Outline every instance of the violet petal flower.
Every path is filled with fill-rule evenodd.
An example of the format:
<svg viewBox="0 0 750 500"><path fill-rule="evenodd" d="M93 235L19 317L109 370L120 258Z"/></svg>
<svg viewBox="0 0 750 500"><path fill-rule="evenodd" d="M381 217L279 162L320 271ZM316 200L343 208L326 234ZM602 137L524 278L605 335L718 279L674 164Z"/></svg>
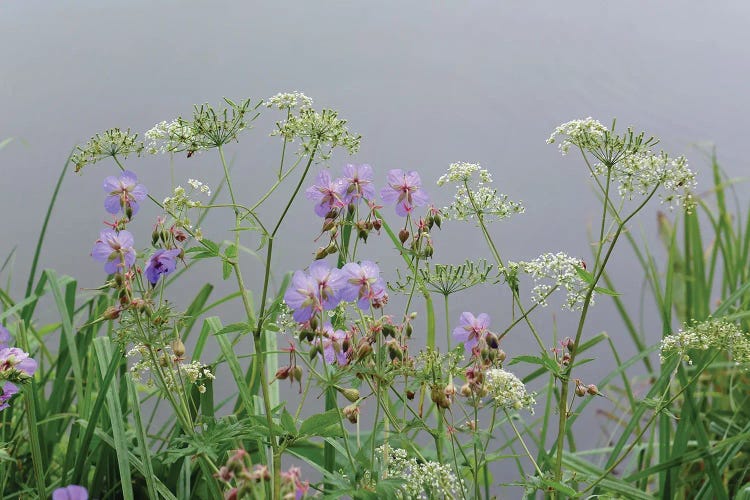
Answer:
<svg viewBox="0 0 750 500"><path fill-rule="evenodd" d="M373 185L373 171L370 165L366 164L359 165L347 164L343 170L343 179L345 190L344 199L344 203L348 205L349 203L356 202L363 198L372 201L375 197L375 189Z"/></svg>
<svg viewBox="0 0 750 500"><path fill-rule="evenodd" d="M176 269L177 261L177 257L181 254L181 249L175 249L169 250L161 249L154 252L148 260L144 269L144 272L148 280L152 285L156 285L161 275L168 275Z"/></svg>
<svg viewBox="0 0 750 500"><path fill-rule="evenodd" d="M4 410L10 406L8 402L12 397L19 392L18 387L14 384L6 381L2 388L2 394L0 394L0 411Z"/></svg>
<svg viewBox="0 0 750 500"><path fill-rule="evenodd" d="M312 279L317 283L320 303L322 304L323 310L330 310L336 307L342 301L339 297L340 291L344 282L345 276L339 269L331 268L323 260L318 260L311 264L309 268L309 272Z"/></svg>
<svg viewBox="0 0 750 500"><path fill-rule="evenodd" d="M370 261L363 261L359 264L355 263L347 263L341 270L344 278L340 293L342 300L349 301L357 301L359 308L363 310L368 309L373 299L382 298L385 293L385 284L380 275L379 267L374 263Z"/></svg>
<svg viewBox="0 0 750 500"><path fill-rule="evenodd" d="M348 362L347 354L343 349L343 342L349 335L343 330L334 330L330 323L326 323L322 329L328 335L322 338L323 354L326 364L331 365L335 363L341 366L345 366ZM321 343L321 338L317 338L315 343Z"/></svg>
<svg viewBox="0 0 750 500"><path fill-rule="evenodd" d="M396 213L400 216L405 216L412 211L415 206L421 206L425 205L429 202L429 198L421 187L421 181L418 173L414 171L406 172L399 169L392 169L387 174L387 186L381 190L381 196L384 202L389 203L395 203L396 207Z"/></svg>
<svg viewBox="0 0 750 500"><path fill-rule="evenodd" d="M112 214L116 214L129 205L134 216L139 208L139 202L146 198L148 191L143 185L137 183L137 178L136 174L130 171L124 171L119 177L109 176L104 180L103 187L108 194L104 203L105 209Z"/></svg>
<svg viewBox="0 0 750 500"><path fill-rule="evenodd" d="M88 493L86 488L82 486L76 485L68 485L68 486L54 490L52 496L52 500L88 500Z"/></svg>
<svg viewBox="0 0 750 500"><path fill-rule="evenodd" d="M346 190L346 186L342 179L338 179L332 180L330 174L327 170L323 170L318 175L316 184L306 189L305 194L307 198L315 202L315 206L314 210L317 216L323 217L334 208L341 208L345 206L344 199L344 194Z"/></svg>
<svg viewBox="0 0 750 500"><path fill-rule="evenodd" d="M5 348L0 349L0 374L12 370L22 372L28 377L32 377L37 368L37 362L21 349L16 347Z"/></svg>
<svg viewBox="0 0 750 500"><path fill-rule="evenodd" d="M319 299L317 282L304 272L299 270L293 274L291 282L284 295L284 300L289 307L293 309L293 317L298 323L303 323L311 319L313 315L322 310Z"/></svg>
<svg viewBox="0 0 750 500"><path fill-rule="evenodd" d="M490 320L489 314L481 313L476 317L470 312L462 312L460 319L459 326L454 329L453 334L453 338L459 342L463 342L467 353L471 353L472 349L477 345L479 339L486 335L488 331Z"/></svg>
<svg viewBox="0 0 750 500"><path fill-rule="evenodd" d="M99 239L96 242L92 251L91 255L96 261L105 262L104 270L109 274L114 274L123 266L123 262L126 268L131 266L135 263L136 255L134 248L134 240L132 234L128 231L124 230L119 233L111 229L101 231Z"/></svg>

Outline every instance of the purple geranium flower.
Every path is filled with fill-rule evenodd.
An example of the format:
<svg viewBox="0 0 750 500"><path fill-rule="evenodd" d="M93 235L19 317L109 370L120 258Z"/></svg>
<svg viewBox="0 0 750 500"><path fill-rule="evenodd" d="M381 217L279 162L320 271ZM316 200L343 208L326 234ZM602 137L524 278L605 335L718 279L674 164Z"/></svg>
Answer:
<svg viewBox="0 0 750 500"><path fill-rule="evenodd" d="M303 323L309 320L316 314L324 310L329 310L337 306L340 301L339 296L339 290L342 284L343 274L337 269L332 269L323 261L317 261L309 266L309 274L302 271L296 271L292 278L292 282L285 292L284 301L294 310L293 317L298 322Z"/></svg>
<svg viewBox="0 0 750 500"><path fill-rule="evenodd" d="M18 393L19 389L15 384L6 381L2 388L2 394L0 394L0 411L4 410L10 406L8 402L12 397L14 395Z"/></svg>
<svg viewBox="0 0 750 500"><path fill-rule="evenodd" d="M341 293L341 299L348 301L357 301L359 308L363 310L367 309L374 299L382 299L385 294L385 284L380 275L379 267L374 263L370 261L364 261L360 264L354 263L349 263L342 267L342 271L344 278Z"/></svg>
<svg viewBox="0 0 750 500"><path fill-rule="evenodd" d="M68 486L54 490L52 496L52 500L88 500L88 493L85 487L77 485L68 485Z"/></svg>
<svg viewBox="0 0 750 500"><path fill-rule="evenodd" d="M10 378L6 375L14 375L8 372L18 372L14 374L20 378L30 378L35 372L37 368L37 362L28 356L30 355L19 348L13 347L9 348L7 347L0 349L0 377L5 379Z"/></svg>
<svg viewBox="0 0 750 500"><path fill-rule="evenodd" d="M8 347L11 337L10 333L4 326L0 324L0 348L3 348Z"/></svg>
<svg viewBox="0 0 750 500"><path fill-rule="evenodd" d="M375 199L375 189L373 185L373 172L371 166L367 164L358 165L348 164L344 166L342 182L343 180L345 186L344 203L348 205L350 203L357 202L362 198L369 200Z"/></svg>
<svg viewBox="0 0 750 500"><path fill-rule="evenodd" d="M105 209L112 214L116 214L122 210L124 211L128 206L132 211L132 215L136 214L139 208L139 202L146 198L148 191L143 185L137 183L137 178L136 174L130 171L124 171L119 177L109 176L104 180L103 187L108 194L104 203Z"/></svg>
<svg viewBox="0 0 750 500"><path fill-rule="evenodd" d="M166 275L172 272L176 269L176 260L182 250L178 248L170 250L161 249L156 251L148 260L144 269L144 272L148 280L152 285L156 285L161 275Z"/></svg>
<svg viewBox="0 0 750 500"><path fill-rule="evenodd" d="M384 202L389 203L396 202L396 213L400 216L405 216L412 211L415 206L421 206L425 205L429 202L429 198L421 188L421 181L418 173L414 171L406 172L399 169L389 170L387 177L387 186L381 190L381 196Z"/></svg>
<svg viewBox="0 0 750 500"><path fill-rule="evenodd" d="M332 180L329 171L323 170L318 174L317 183L307 189L305 192L306 197L316 203L314 210L319 217L324 217L334 208L341 208L345 206L344 199L344 195L346 188L343 179L338 179Z"/></svg>
<svg viewBox="0 0 750 500"><path fill-rule="evenodd" d="M470 353L477 344L479 339L484 337L489 330L490 319L489 315L482 313L476 317L470 312L462 312L459 326L454 329L453 336L458 342L463 342L467 353Z"/></svg>
<svg viewBox="0 0 750 500"><path fill-rule="evenodd" d="M134 240L132 234L125 230L118 232L111 229L101 231L99 239L96 242L91 254L96 261L105 262L104 271L110 274L116 273L122 267L130 267L135 263L136 255L134 248Z"/></svg>
<svg viewBox="0 0 750 500"><path fill-rule="evenodd" d="M323 355L327 364L331 365L335 362L344 367L348 362L347 352L343 348L343 342L347 339L348 335L344 330L334 330L330 323L326 323L323 328L325 335L322 339ZM320 343L321 339L317 338L315 343Z"/></svg>

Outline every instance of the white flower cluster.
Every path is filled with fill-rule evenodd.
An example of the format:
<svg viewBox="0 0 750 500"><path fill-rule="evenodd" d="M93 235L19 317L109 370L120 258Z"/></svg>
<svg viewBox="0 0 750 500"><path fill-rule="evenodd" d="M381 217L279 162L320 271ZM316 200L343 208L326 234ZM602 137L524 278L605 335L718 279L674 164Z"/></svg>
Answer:
<svg viewBox="0 0 750 500"><path fill-rule="evenodd" d="M450 165L447 173L440 177L437 183L442 186L448 183L456 183L456 190L453 203L449 206L444 208L443 212L448 219L457 220L467 220L481 217L485 222L498 221L509 217L515 213L524 213L524 207L519 203L509 200L507 195L497 193L497 190L486 185L492 183L492 178L490 173L479 165L474 163L458 162Z"/></svg>
<svg viewBox="0 0 750 500"><path fill-rule="evenodd" d="M159 154L168 153L186 150L189 146L197 143L194 130L190 123L180 119L176 119L169 122L163 121L157 124L150 130L146 131L144 135L148 142L146 148L147 152L151 154ZM192 150L194 153L198 150Z"/></svg>
<svg viewBox="0 0 750 500"><path fill-rule="evenodd" d="M485 371L485 383L484 387L493 399L496 406L503 409L510 410L515 410L526 409L532 414L535 412L533 406L536 402L532 394L528 393L524 384L515 374L498 368L495 368Z"/></svg>
<svg viewBox="0 0 750 500"><path fill-rule="evenodd" d="M634 195L646 196L658 186L662 186L664 193L659 193L662 203L669 203L671 208L676 205L689 210L695 205L691 192L696 186L695 173L688 168L687 159L683 156L671 158L664 152L657 154L648 151L625 155L612 169L612 177L618 184L618 192L624 199L632 199ZM607 168L600 163L595 166L594 171L597 175L607 176Z"/></svg>
<svg viewBox="0 0 750 500"><path fill-rule="evenodd" d="M196 361L185 363L175 356L168 346L159 354L157 360L160 366L154 366L149 348L142 344L137 344L126 354L129 358L140 356L140 360L133 364L129 371L135 380L145 382L148 387L154 386L154 372L158 370L159 374L158 378L164 385L163 389L174 392L181 392L187 383L194 384L198 383L197 388L200 393L207 391L203 381L216 379L208 366Z"/></svg>
<svg viewBox="0 0 750 500"><path fill-rule="evenodd" d="M211 195L211 191L208 185L202 182L195 179L188 179L188 183L193 189L205 194L210 197Z"/></svg>
<svg viewBox="0 0 750 500"><path fill-rule="evenodd" d="M557 142L558 138L562 138L558 146L561 153L566 156L571 146L575 146L584 149L588 149L595 148L601 145L605 139L605 135L608 130L605 126L595 119L590 117L580 120L572 120L557 127L547 140L548 145Z"/></svg>
<svg viewBox="0 0 750 500"><path fill-rule="evenodd" d="M711 319L701 322L695 323L665 337L661 342L660 355L662 362L671 354L678 353L682 360L692 364L692 360L689 354L691 350L706 350L714 348L727 350L738 365L750 363L750 334L742 331L733 323L720 319Z"/></svg>
<svg viewBox="0 0 750 500"><path fill-rule="evenodd" d="M297 91L284 93L279 93L271 97L264 101L265 106L269 108L276 108L280 110L290 110L298 107L303 108L309 108L313 105L313 100L302 93Z"/></svg>
<svg viewBox="0 0 750 500"><path fill-rule="evenodd" d="M185 190L182 186L178 186L174 189L172 197L167 197L163 200L163 204L165 211L175 214L186 209L200 207L201 203L197 201L191 200Z"/></svg>
<svg viewBox="0 0 750 500"><path fill-rule="evenodd" d="M419 462L414 458L410 458L404 449L379 446L376 451L379 456L388 455L387 470L383 472L387 478L396 478L405 480L404 490L406 494L399 494L396 498L413 500L454 499L465 497L465 487L462 479L458 477L450 466L431 461Z"/></svg>
<svg viewBox="0 0 750 500"><path fill-rule="evenodd" d="M321 158L325 160L330 157L334 148L343 146L351 155L359 150L361 136L351 135L346 126L346 120L339 119L336 111L325 109L319 113L310 108L302 107L297 114L292 115L285 121L277 123L277 129L270 134L274 136L283 136L288 142L301 141L301 154L308 155L315 151L319 153Z"/></svg>
<svg viewBox="0 0 750 500"><path fill-rule="evenodd" d="M580 310L583 306L588 285L577 272L576 268L581 266L581 261L562 252L557 253L546 253L531 261L509 262L509 268L512 273L519 270L528 274L537 282L550 279L552 283L539 283L532 289L532 300L543 307L547 305L546 298L557 288L563 287L567 292L566 302L563 307L571 311ZM592 294L590 305L594 305L594 294Z"/></svg>

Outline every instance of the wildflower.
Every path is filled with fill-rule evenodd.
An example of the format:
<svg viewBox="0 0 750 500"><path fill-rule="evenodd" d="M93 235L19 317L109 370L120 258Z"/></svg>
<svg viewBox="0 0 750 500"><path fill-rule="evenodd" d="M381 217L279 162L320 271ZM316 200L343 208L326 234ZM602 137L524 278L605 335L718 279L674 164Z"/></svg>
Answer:
<svg viewBox="0 0 750 500"><path fill-rule="evenodd" d="M442 210L449 219L458 220L468 220L472 218L480 218L484 221L501 220L509 217L515 213L523 213L525 209L521 204L513 201L503 194L499 194L497 190L486 185L492 183L492 178L490 173L479 165L474 163L459 162L450 164L447 174L440 177L437 183L441 186L448 183L456 183L456 190L453 203Z"/></svg>
<svg viewBox="0 0 750 500"><path fill-rule="evenodd" d="M323 338L318 338L315 343L323 345L323 355L326 362L329 365L336 363L341 366L345 366L348 362L347 352L343 347L344 341L348 339L347 333L342 330L336 330L334 331L330 323L326 323L323 328L324 334Z"/></svg>
<svg viewBox="0 0 750 500"><path fill-rule="evenodd" d="M117 128L106 131L91 138L87 144L83 146L77 146L77 150L71 157L71 162L75 167L75 172L79 172L86 164L93 164L107 157L115 157L120 156L124 158L133 153L139 155L144 147L143 143L137 140L137 134L131 134L130 129L123 131Z"/></svg>
<svg viewBox="0 0 750 500"><path fill-rule="evenodd" d="M313 100L302 93L297 91L292 92L279 93L265 100L264 105L269 108L276 108L280 110L290 110L298 107L303 108L309 108L313 105Z"/></svg>
<svg viewBox="0 0 750 500"><path fill-rule="evenodd" d="M147 278L152 285L156 285L161 275L168 275L176 269L176 260L182 251L180 248L170 250L160 249L155 252L149 258L144 269L144 272Z"/></svg>
<svg viewBox="0 0 750 500"><path fill-rule="evenodd" d="M380 271L378 265L370 261L363 261L359 264L355 263L349 263L343 266L341 270L345 277L345 281L342 280L341 299L347 301L357 301L359 308L363 310L368 309L371 303L377 300L381 300L385 294L385 282L380 276Z"/></svg>
<svg viewBox="0 0 750 500"><path fill-rule="evenodd" d="M485 169L478 164L474 163L460 162L449 164L448 172L440 177L437 182L438 186L441 186L448 183L462 183L471 181L475 173L479 174L480 182L483 183L491 183L492 179L491 174Z"/></svg>
<svg viewBox="0 0 750 500"><path fill-rule="evenodd" d="M5 382L2 388L2 394L0 394L0 411L4 410L10 406L8 402L12 397L19 392L18 387L14 384L10 382Z"/></svg>
<svg viewBox="0 0 750 500"><path fill-rule="evenodd" d="M4 326L0 324L0 349L8 347L11 337L10 333Z"/></svg>
<svg viewBox="0 0 750 500"><path fill-rule="evenodd" d="M139 208L139 202L146 198L147 194L147 189L142 185L137 183L137 175L130 171L124 171L119 177L111 176L106 177L103 184L103 188L108 194L104 201L105 209L112 214L116 214L121 211L128 213L128 208L131 215L135 215Z"/></svg>
<svg viewBox="0 0 750 500"><path fill-rule="evenodd" d="M400 216L405 216L412 211L415 206L421 206L425 205L429 202L429 198L421 187L421 180L418 173L414 171L406 172L399 169L393 169L388 172L387 177L387 186L381 190L381 196L384 202L389 203L396 202L396 213Z"/></svg>
<svg viewBox="0 0 750 500"><path fill-rule="evenodd" d="M563 155L567 154L571 146L575 146L584 149L591 149L599 147L604 141L605 135L608 130L604 125L590 117L585 119L569 121L557 127L547 140L548 144L555 143L560 136L562 139L558 147Z"/></svg>
<svg viewBox="0 0 750 500"><path fill-rule="evenodd" d="M308 156L314 152L320 152L322 159L329 159L334 149L340 146L346 148L350 154L356 153L359 148L361 136L353 136L346 127L346 120L339 119L336 111L324 109L319 113L308 107L301 107L297 114L290 115L286 121L277 123L277 130L271 133L272 136L282 136L289 142L299 139L302 143L300 153Z"/></svg>
<svg viewBox="0 0 750 500"><path fill-rule="evenodd" d="M344 166L343 174L343 178L346 188L344 199L344 204L355 203L361 199L372 200L375 198L375 189L373 185L373 172L371 166L367 164L356 165L352 164L348 164Z"/></svg>
<svg viewBox="0 0 750 500"><path fill-rule="evenodd" d="M293 317L296 321L302 323L311 319L314 315L323 311L332 309L338 305L339 301L338 295L343 276L338 269L332 269L323 261L317 261L309 266L309 274L297 270L292 278L292 282L285 292L284 301L294 310Z"/></svg>
<svg viewBox="0 0 750 500"><path fill-rule="evenodd" d="M68 485L68 486L54 490L52 496L52 500L88 500L88 494L87 489L83 487L78 485Z"/></svg>
<svg viewBox="0 0 750 500"><path fill-rule="evenodd" d="M105 262L104 271L110 274L116 273L122 267L126 268L131 266L135 263L136 253L133 247L134 241L132 234L128 231L124 230L119 232L109 229L101 231L99 238L94 245L91 255L96 261Z"/></svg>
<svg viewBox="0 0 750 500"><path fill-rule="evenodd" d="M316 203L314 210L316 214L321 217L325 217L332 209L338 209L345 206L344 199L344 194L346 187L341 179L332 180L329 171L323 170L318 174L317 183L307 189L305 192L306 197Z"/></svg>
<svg viewBox="0 0 750 500"><path fill-rule="evenodd" d="M0 380L8 380L14 382L22 382L32 377L37 368L37 362L29 356L30 355L19 348L13 347L0 348Z"/></svg>
<svg viewBox="0 0 750 500"><path fill-rule="evenodd" d="M530 413L534 413L533 406L535 403L533 396L528 393L522 381L514 374L502 369L494 368L485 371L485 387L497 407L508 410L519 410L525 407Z"/></svg>
<svg viewBox="0 0 750 500"><path fill-rule="evenodd" d="M188 184L194 189L201 192L206 194L207 196L211 196L211 191L208 185L202 182L195 179L188 179Z"/></svg>
<svg viewBox="0 0 750 500"><path fill-rule="evenodd" d="M532 290L532 300L543 307L547 305L546 298L556 289L562 287L567 291L567 298L563 307L572 311L582 309L589 284L581 278L577 270L581 265L580 259L573 258L564 253L560 252L555 254L551 253L546 253L531 261L518 263L510 262L508 268L508 273L512 275L520 270L529 274L533 277L534 281L551 280L554 284L538 283ZM594 304L594 294L591 295L590 305Z"/></svg>
<svg viewBox="0 0 750 500"><path fill-rule="evenodd" d="M476 317L470 312L462 312L460 319L460 325L453 330L453 338L459 342L463 342L467 353L471 353L473 349L478 343L479 339L483 338L489 331L490 317L485 313L481 313Z"/></svg>
<svg viewBox="0 0 750 500"><path fill-rule="evenodd" d="M732 357L737 365L750 363L750 335L742 331L736 324L722 319L711 318L702 322L697 322L687 325L682 329L665 337L661 342L660 357L663 362L670 354L678 353L682 360L692 364L692 359L689 351L705 351L709 349L719 349L726 350Z"/></svg>
<svg viewBox="0 0 750 500"><path fill-rule="evenodd" d="M285 500L300 500L305 497L305 496L309 490L309 481L301 481L301 470L297 467L292 467L286 472L281 472L282 488L282 498Z"/></svg>
<svg viewBox="0 0 750 500"><path fill-rule="evenodd" d="M377 456L382 457L387 456L387 465L384 472L384 477L404 480L404 493L398 492L395 498L404 499L453 499L466 497L465 486L462 478L456 475L452 468L448 465L432 461L418 462L416 458L409 458L405 450L397 448L392 448L387 445L376 448Z"/></svg>

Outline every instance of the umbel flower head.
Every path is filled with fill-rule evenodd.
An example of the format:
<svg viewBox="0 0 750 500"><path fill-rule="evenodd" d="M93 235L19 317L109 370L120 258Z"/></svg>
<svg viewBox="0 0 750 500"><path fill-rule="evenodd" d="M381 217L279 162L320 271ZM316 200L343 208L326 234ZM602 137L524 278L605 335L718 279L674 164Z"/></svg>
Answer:
<svg viewBox="0 0 750 500"><path fill-rule="evenodd" d="M130 171L124 171L119 177L111 176L106 177L103 184L103 188L107 194L104 204L106 211L112 214L116 214L121 211L125 213L130 213L131 216L137 214L139 207L139 202L145 199L148 193L147 189L142 185L138 183L136 174Z"/></svg>
<svg viewBox="0 0 750 500"><path fill-rule="evenodd" d="M457 220L468 220L474 218L481 218L484 222L497 221L510 217L513 213L523 213L525 209L520 203L509 200L508 196L497 192L497 190L489 186L492 182L491 174L477 163L458 162L450 165L447 173L440 177L437 183L441 186L450 183L456 186L453 204L443 209L443 213L450 219Z"/></svg>
<svg viewBox="0 0 750 500"><path fill-rule="evenodd" d="M655 152L651 149L658 144L658 138L646 137L645 133L635 133L631 127L620 136L614 132L614 122L611 129L590 117L582 120L574 120L563 124L556 128L547 141L551 144L559 141L559 149L563 155L567 154L572 146L580 149L583 155L592 155L599 163L590 166L592 175L598 176L597 183L601 189L605 189L606 179L618 183L618 192L625 199L631 200L635 195L647 196L658 190L662 202L683 207L686 211L690 211L695 203L692 197L692 192L695 187L695 175L688 167L687 161L683 155L672 159L664 152Z"/></svg>
<svg viewBox="0 0 750 500"><path fill-rule="evenodd" d="M376 449L376 457L387 456L384 473L385 478L395 478L404 480L404 493L398 492L396 498L405 500L450 499L466 498L465 486L463 480L455 474L450 465L432 461L419 462L416 458L409 458L407 451L399 448L392 448L385 444Z"/></svg>
<svg viewBox="0 0 750 500"><path fill-rule="evenodd" d="M535 401L532 395L528 393L524 384L517 376L510 372L497 368L493 368L486 371L484 375L485 381L485 388L493 399L496 406L506 410L515 410L526 409L533 414Z"/></svg>
<svg viewBox="0 0 750 500"><path fill-rule="evenodd" d="M572 311L582 309L588 287L588 283L582 279L577 270L581 265L581 261L562 252L555 253L546 253L531 261L513 262L508 262L508 274L517 275L519 270L532 276L536 284L532 291L532 300L543 307L547 305L546 298L555 290L561 288L567 290L567 298L563 307ZM594 305L594 294L591 295L590 305Z"/></svg>
<svg viewBox="0 0 750 500"><path fill-rule="evenodd" d="M736 324L722 319L710 318L702 322L694 322L687 325L682 329L665 337L661 342L660 357L662 361L674 354L679 354L682 360L692 364L691 352L704 351L711 349L719 349L727 352L738 365L746 365L746 368L750 368L750 334L741 330Z"/></svg>
<svg viewBox="0 0 750 500"><path fill-rule="evenodd" d="M120 157L125 158L134 153L139 155L144 148L144 144L138 140L137 134L131 134L130 129L123 131L118 128L113 128L93 137L83 146L77 146L76 151L71 157L71 162L75 167L75 172L79 172L82 168L88 164L93 164L103 159L110 157Z"/></svg>
<svg viewBox="0 0 750 500"><path fill-rule="evenodd" d="M325 109L320 113L308 107L300 107L296 114L290 114L286 120L277 123L277 129L272 132L271 136L282 136L287 142L301 141L301 147L300 154L309 155L316 151L320 153L321 158L325 160L329 158L336 147L344 147L351 154L356 153L359 148L361 136L351 134L346 127L346 120L340 119L336 111Z"/></svg>

